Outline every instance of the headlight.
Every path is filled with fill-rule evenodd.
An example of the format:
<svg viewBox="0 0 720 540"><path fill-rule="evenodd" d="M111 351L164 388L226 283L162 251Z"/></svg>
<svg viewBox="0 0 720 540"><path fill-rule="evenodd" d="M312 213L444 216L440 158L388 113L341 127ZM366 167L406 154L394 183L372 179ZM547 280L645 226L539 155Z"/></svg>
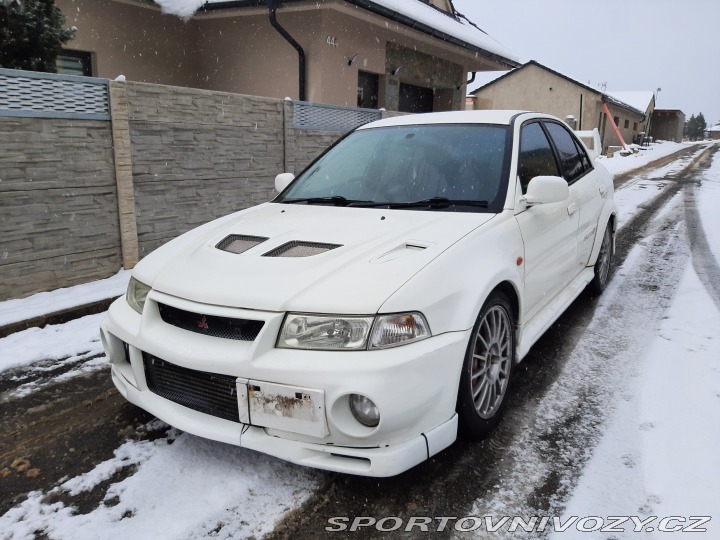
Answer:
<svg viewBox="0 0 720 540"><path fill-rule="evenodd" d="M423 315L419 313L408 313L367 317L315 315L295 314L291 313L286 316L277 344L278 348L288 348L318 350L358 350L387 348L411 343L431 336L430 329Z"/></svg>
<svg viewBox="0 0 720 540"><path fill-rule="evenodd" d="M129 305L140 314L142 314L143 309L147 296L151 289L152 288L131 277L128 287L126 298Z"/></svg>
<svg viewBox="0 0 720 540"><path fill-rule="evenodd" d="M367 338L373 322L373 317L321 316L297 314L288 314L284 322L278 341L278 348L288 348L330 350L366 350Z"/></svg>
<svg viewBox="0 0 720 540"><path fill-rule="evenodd" d="M370 349L385 348L406 344L424 339L431 336L429 326L423 315L419 313L402 313L404 314L381 315L376 318L372 333L370 340Z"/></svg>

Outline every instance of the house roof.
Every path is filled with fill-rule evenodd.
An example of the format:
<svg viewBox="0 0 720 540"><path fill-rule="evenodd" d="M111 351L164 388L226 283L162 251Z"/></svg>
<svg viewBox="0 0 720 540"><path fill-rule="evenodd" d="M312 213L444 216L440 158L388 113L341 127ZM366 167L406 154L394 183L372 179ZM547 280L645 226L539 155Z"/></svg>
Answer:
<svg viewBox="0 0 720 540"><path fill-rule="evenodd" d="M442 40L472 51L510 68L519 67L519 59L493 38L462 15L455 13L447 13L420 0L344 0L348 3L367 10ZM198 8L205 11L266 5L266 0L155 0L165 11L187 18ZM292 3L302 0L276 0L279 5Z"/></svg>
<svg viewBox="0 0 720 540"><path fill-rule="evenodd" d="M647 109L647 104L644 108L640 109L612 95L600 91L552 69L532 59L518 68L508 72L501 76L475 89L471 94L475 95L482 90L489 87L506 78L512 76L517 72L527 67L532 65L549 72L559 77L601 97L602 101L608 103L616 105L629 111L640 115L644 117ZM654 95L651 91L650 94Z"/></svg>
<svg viewBox="0 0 720 540"><path fill-rule="evenodd" d="M713 126L706 129L707 132L720 132L720 124Z"/></svg>
<svg viewBox="0 0 720 540"><path fill-rule="evenodd" d="M610 91L606 93L616 99L631 106L636 109L644 112L648 109L654 98L654 92L650 91Z"/></svg>

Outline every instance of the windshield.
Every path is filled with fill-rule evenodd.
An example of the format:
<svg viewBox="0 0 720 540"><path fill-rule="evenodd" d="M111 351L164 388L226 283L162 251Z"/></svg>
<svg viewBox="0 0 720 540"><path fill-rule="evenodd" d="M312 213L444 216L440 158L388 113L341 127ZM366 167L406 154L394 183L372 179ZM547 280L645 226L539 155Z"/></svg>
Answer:
<svg viewBox="0 0 720 540"><path fill-rule="evenodd" d="M507 185L506 162L509 128L505 126L473 124L467 125L450 124L443 125L401 126L358 130L342 140L303 172L275 201L290 204L332 204L342 206L377 207L463 211L499 211L504 202Z"/></svg>

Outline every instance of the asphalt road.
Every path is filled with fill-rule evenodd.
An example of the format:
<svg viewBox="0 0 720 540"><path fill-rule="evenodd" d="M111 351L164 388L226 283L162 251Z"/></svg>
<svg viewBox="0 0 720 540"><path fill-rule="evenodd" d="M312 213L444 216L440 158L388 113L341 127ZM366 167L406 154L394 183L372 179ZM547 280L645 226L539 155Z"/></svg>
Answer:
<svg viewBox="0 0 720 540"><path fill-rule="evenodd" d="M299 509L287 515L268 538L327 538L328 518L335 516L401 516L466 516L485 509L498 495L498 487L512 481L517 493L511 504L549 513L556 509L578 476L586 459L583 449L591 448L603 426L603 400L610 398L611 388L596 390L588 386L577 397L577 403L536 434L538 412L557 386L566 383L568 362L576 361L578 343L583 342L609 369L614 367L606 351L608 343L623 347L622 327L613 335L592 330L599 300L583 293L537 343L515 372L505 418L489 437L478 443L458 442L425 463L395 478L371 479L331 473L323 474L320 489ZM152 416L129 404L115 391L106 370L55 384L46 384L26 397L0 400L0 514L5 513L33 490L49 491L63 478L77 476L112 456L114 450L128 438L143 439L165 436L163 432L151 433L138 431ZM651 236L649 251L669 264L661 277L648 265L638 267L636 276L624 277L622 282L638 289L642 302L668 303L677 281L672 271L691 251L702 253L704 237L694 206L693 188L699 170L708 166L717 146L698 157L681 173L666 178L666 188L622 229L618 236L615 269L625 261L631 250ZM119 479L113 477L93 490L62 502L76 506L81 513L101 503L109 485ZM548 466L530 481L517 480L523 455L537 452ZM720 300L717 262L699 257L705 281L716 302ZM17 372L7 371L0 375L0 397L18 386ZM608 332L623 320L622 306L609 306L604 324ZM684 212L671 212L660 220L660 210L682 190ZM386 537L371 527L348 535L355 539ZM681 220L687 221L687 237L677 227ZM433 537L450 537L454 532L449 528ZM577 371L594 368L588 363L580 363ZM390 534L393 538L403 537L403 532L397 531ZM119 476L132 474L132 469L119 471ZM19 458L21 467L25 474L17 474ZM332 535L342 539L343 532Z"/></svg>

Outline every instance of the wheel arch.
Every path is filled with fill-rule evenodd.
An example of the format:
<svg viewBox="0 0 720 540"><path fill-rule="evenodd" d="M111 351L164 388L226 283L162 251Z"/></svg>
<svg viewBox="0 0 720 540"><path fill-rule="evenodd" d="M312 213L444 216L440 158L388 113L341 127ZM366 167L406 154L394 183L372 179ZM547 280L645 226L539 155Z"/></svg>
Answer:
<svg viewBox="0 0 720 540"><path fill-rule="evenodd" d="M604 217L599 220L597 229L595 233L595 237L593 247L587 266L593 266L597 260L605 230L608 224L611 226L612 240L612 253L615 254L617 226L617 210L613 207Z"/></svg>

